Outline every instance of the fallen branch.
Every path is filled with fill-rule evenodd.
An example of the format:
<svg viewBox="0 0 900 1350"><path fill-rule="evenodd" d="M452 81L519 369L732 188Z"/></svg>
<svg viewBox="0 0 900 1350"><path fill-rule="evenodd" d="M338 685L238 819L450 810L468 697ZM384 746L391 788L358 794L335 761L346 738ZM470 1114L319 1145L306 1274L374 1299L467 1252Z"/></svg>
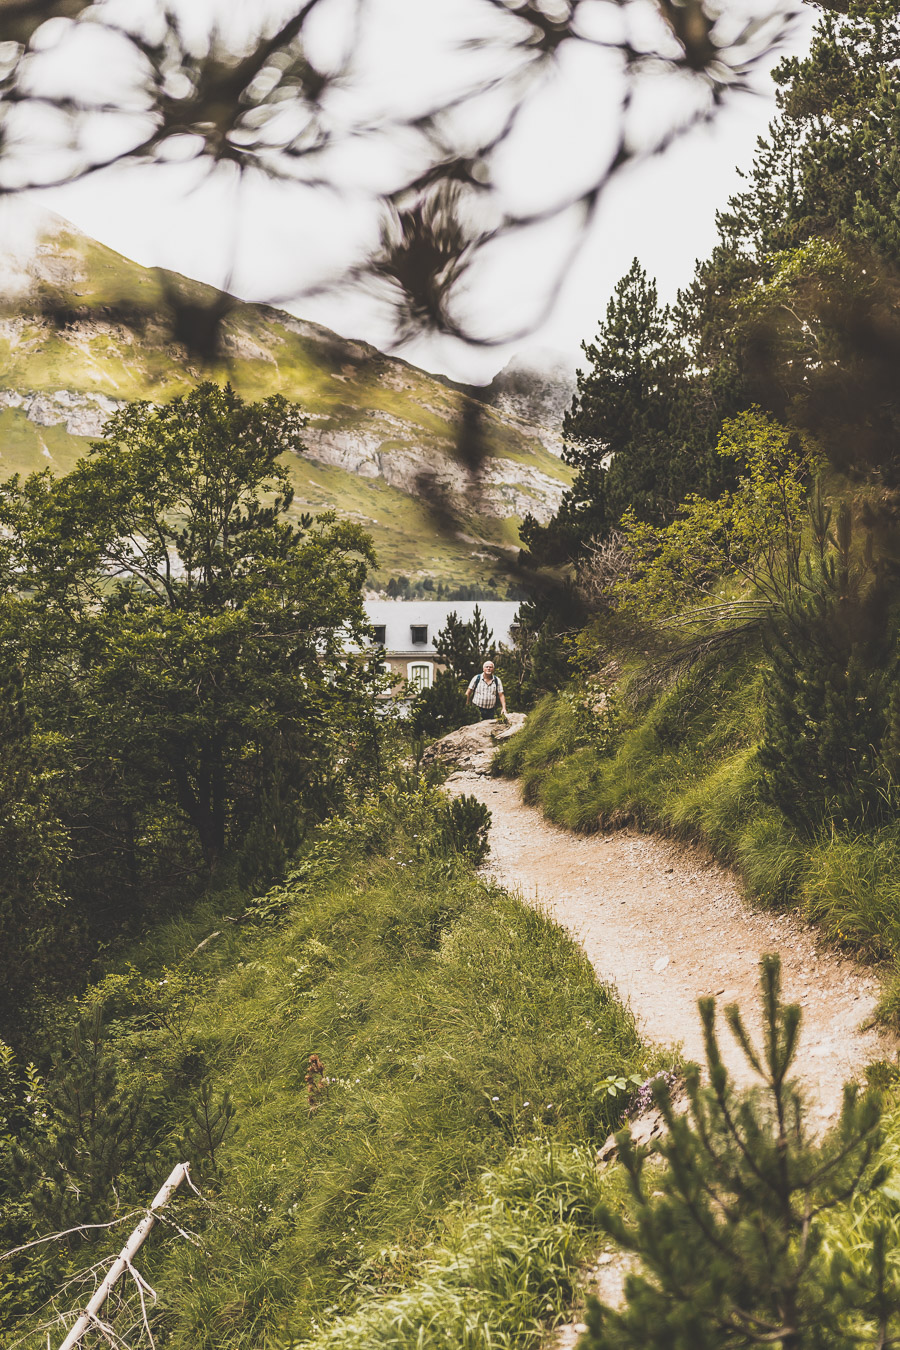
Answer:
<svg viewBox="0 0 900 1350"><path fill-rule="evenodd" d="M200 942L189 955L187 959L190 959L196 955L215 939L222 935L222 930L216 930Z"/></svg>
<svg viewBox="0 0 900 1350"><path fill-rule="evenodd" d="M131 1268L132 1259L140 1248L155 1224L157 1212L163 1208L185 1179L189 1182L189 1163L180 1163L174 1169L153 1200L143 1219L131 1235L122 1251L60 1347L60 1350L72 1350L80 1342L83 1335L91 1328L107 1331L99 1317L99 1313L113 1288L124 1273Z"/></svg>
<svg viewBox="0 0 900 1350"><path fill-rule="evenodd" d="M223 930L215 930L199 943L188 955L184 960L190 960L207 946L211 942L222 935ZM238 925L246 922L249 917L246 913L235 917L227 915L223 916L222 922Z"/></svg>
<svg viewBox="0 0 900 1350"><path fill-rule="evenodd" d="M68 1236L75 1234L79 1234L94 1230L107 1229L120 1226L142 1211L134 1210L110 1222L78 1225L70 1229L52 1233L9 1250L0 1254L0 1262L9 1259L34 1247L50 1242L59 1241Z"/></svg>

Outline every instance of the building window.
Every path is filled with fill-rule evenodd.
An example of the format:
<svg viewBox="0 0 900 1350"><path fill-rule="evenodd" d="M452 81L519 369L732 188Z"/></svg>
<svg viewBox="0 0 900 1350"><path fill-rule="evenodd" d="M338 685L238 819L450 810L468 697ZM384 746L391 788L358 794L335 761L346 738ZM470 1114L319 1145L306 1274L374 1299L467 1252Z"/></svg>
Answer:
<svg viewBox="0 0 900 1350"><path fill-rule="evenodd" d="M433 667L431 663L408 663L408 676L409 682L421 690L430 688L432 684L432 677Z"/></svg>
<svg viewBox="0 0 900 1350"><path fill-rule="evenodd" d="M411 625L411 642L414 644L423 644L428 642L428 629L427 625Z"/></svg>
<svg viewBox="0 0 900 1350"><path fill-rule="evenodd" d="M386 642L386 625L382 624L374 624L373 629L374 636L373 639L374 644L380 646L384 646Z"/></svg>

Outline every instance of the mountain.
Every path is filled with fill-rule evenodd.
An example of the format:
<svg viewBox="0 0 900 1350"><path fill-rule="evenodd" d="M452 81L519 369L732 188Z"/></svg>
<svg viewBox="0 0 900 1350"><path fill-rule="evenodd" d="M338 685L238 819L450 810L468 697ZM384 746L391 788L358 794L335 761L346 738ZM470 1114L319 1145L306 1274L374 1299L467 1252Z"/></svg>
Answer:
<svg viewBox="0 0 900 1350"><path fill-rule="evenodd" d="M537 350L516 354L482 391L471 391L503 416L520 424L524 432L536 435L547 450L556 455L561 455L563 418L570 408L577 386L575 367L561 353L545 350Z"/></svg>
<svg viewBox="0 0 900 1350"><path fill-rule="evenodd" d="M505 576L517 548L518 522L527 511L544 520L554 512L571 476L548 447L553 431L496 405L486 403L400 359L269 306L242 302L176 274L144 268L93 240L59 217L46 219L27 258L0 260L7 299L0 314L0 475L49 467L64 473L87 449L112 411L128 400L166 401L204 378L228 379L243 396L256 399L277 392L301 404L309 416L304 456L290 456L297 513L332 508L359 521L374 537L379 558L378 582L396 574L475 586ZM221 348L210 365L196 357L197 335L210 312L224 313Z"/></svg>

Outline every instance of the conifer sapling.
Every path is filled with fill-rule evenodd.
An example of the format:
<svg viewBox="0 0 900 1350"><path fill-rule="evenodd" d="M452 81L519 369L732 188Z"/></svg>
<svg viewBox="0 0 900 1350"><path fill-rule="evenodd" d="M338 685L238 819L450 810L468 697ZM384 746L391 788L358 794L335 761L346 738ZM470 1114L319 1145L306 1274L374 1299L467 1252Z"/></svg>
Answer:
<svg viewBox="0 0 900 1350"><path fill-rule="evenodd" d="M823 1350L828 1347L900 1345L900 1286L885 1257L885 1232L876 1226L870 1261L851 1269L846 1259L825 1250L822 1215L883 1183L887 1171L876 1161L881 1139L881 1105L878 1095L847 1085L839 1119L823 1138L815 1140L807 1126L803 1099L790 1074L796 1053L801 1016L799 1006L781 1002L779 957L767 955L761 963L762 1048L755 1046L735 1005L725 1008L727 1024L761 1082L745 1090L736 1089L722 1060L716 1034L714 999L701 999L708 1083L695 1065L687 1072L688 1114L676 1113L664 1078L654 1084L654 1096L669 1129L660 1147L666 1170L647 1177L648 1148L635 1146L627 1128L617 1138L632 1197L630 1220L604 1209L600 1223L617 1242L640 1259L640 1268L626 1280L626 1305L618 1311L591 1299L582 1350L747 1350L754 1346L776 1346L783 1350Z"/></svg>

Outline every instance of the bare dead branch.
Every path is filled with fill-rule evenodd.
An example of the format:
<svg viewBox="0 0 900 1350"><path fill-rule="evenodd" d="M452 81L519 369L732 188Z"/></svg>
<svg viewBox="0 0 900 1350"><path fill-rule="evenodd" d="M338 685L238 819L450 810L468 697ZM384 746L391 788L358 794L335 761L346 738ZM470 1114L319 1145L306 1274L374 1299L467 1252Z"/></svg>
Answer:
<svg viewBox="0 0 900 1350"><path fill-rule="evenodd" d="M189 1174L189 1164L180 1162L173 1170L151 1203L144 1217L135 1229L104 1279L60 1346L60 1350L73 1350L80 1342L86 1331L95 1326L114 1335L99 1319L99 1314L116 1283L131 1266L132 1259L143 1243L155 1224L157 1212L165 1206Z"/></svg>
<svg viewBox="0 0 900 1350"><path fill-rule="evenodd" d="M71 1235L84 1233L93 1230L110 1229L130 1221L143 1211L133 1210L119 1218L105 1223L85 1224L47 1235L0 1254L0 1261L4 1261L29 1249L51 1242L59 1241Z"/></svg>

